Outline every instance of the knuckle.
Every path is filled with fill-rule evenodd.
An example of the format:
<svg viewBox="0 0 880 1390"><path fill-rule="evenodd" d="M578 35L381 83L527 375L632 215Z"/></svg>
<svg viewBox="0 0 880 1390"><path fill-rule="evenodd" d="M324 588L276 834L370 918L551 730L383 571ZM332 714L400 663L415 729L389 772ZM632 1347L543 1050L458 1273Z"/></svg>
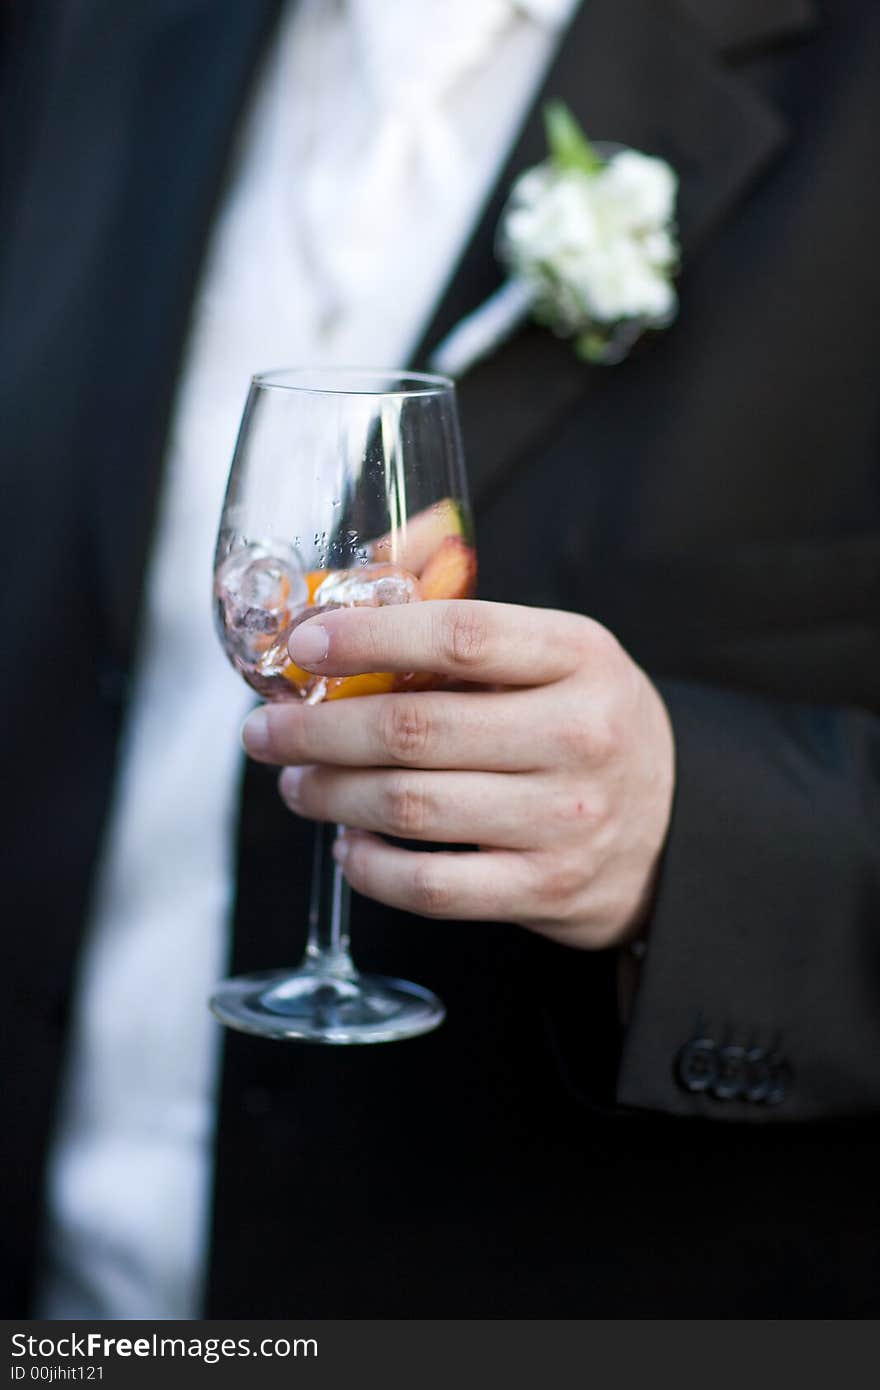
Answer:
<svg viewBox="0 0 880 1390"><path fill-rule="evenodd" d="M543 854L532 856L530 864L530 878L526 892L521 895L523 913L518 920L524 925L554 940L564 941L573 946L592 949L598 944L593 929L595 914L593 906L593 866L589 856L578 853L565 857Z"/></svg>
<svg viewBox="0 0 880 1390"><path fill-rule="evenodd" d="M570 647L577 657L583 661L588 658L592 650L592 639L593 629L597 626L594 621L582 614L566 614L565 616L568 621L568 626L565 632L566 639Z"/></svg>
<svg viewBox="0 0 880 1390"><path fill-rule="evenodd" d="M611 761L625 753L631 740L631 731L639 716L628 685L621 685L608 690L595 713L594 720L595 727L593 737L597 753L603 756L606 761Z"/></svg>
<svg viewBox="0 0 880 1390"><path fill-rule="evenodd" d="M384 820L389 833L406 838L420 835L424 828L426 816L426 800L423 790L411 775L390 776L385 793Z"/></svg>
<svg viewBox="0 0 880 1390"><path fill-rule="evenodd" d="M545 856L539 852L534 852L524 857L524 867L526 871L519 896L520 914L513 919L531 926L539 926L554 914L546 899L545 890Z"/></svg>
<svg viewBox="0 0 880 1390"><path fill-rule="evenodd" d="M590 722L586 746L592 761L604 764L612 761L618 752L620 740L617 723L612 712L607 710L597 710Z"/></svg>
<svg viewBox="0 0 880 1390"><path fill-rule="evenodd" d="M423 704L419 703L418 697L394 697L389 702L382 719L380 738L384 753L394 761L408 763L416 761L424 754L431 736L431 724Z"/></svg>
<svg viewBox="0 0 880 1390"><path fill-rule="evenodd" d="M582 619L583 629L582 640L593 661L600 660L604 663L616 660L621 652L620 644L611 631L600 623L584 615Z"/></svg>
<svg viewBox="0 0 880 1390"><path fill-rule="evenodd" d="M470 668L480 664L484 656L488 637L485 621L471 605L454 605L449 607L443 617L440 636L441 651L446 660L456 667Z"/></svg>
<svg viewBox="0 0 880 1390"><path fill-rule="evenodd" d="M579 898L571 898L557 904L550 906L545 905L541 915L538 920L541 928L548 934L552 936L569 932L571 928L583 926L585 915Z"/></svg>
<svg viewBox="0 0 880 1390"><path fill-rule="evenodd" d="M590 722L584 711L579 710L566 718L560 719L555 728L555 736L564 763L577 765L584 757L590 738Z"/></svg>
<svg viewBox="0 0 880 1390"><path fill-rule="evenodd" d="M588 817L591 834L591 845L594 851L603 841L613 822L614 813L613 796L605 789L597 788L591 797L588 808Z"/></svg>
<svg viewBox="0 0 880 1390"><path fill-rule="evenodd" d="M413 881L414 905L418 912L426 916L444 916L450 909L452 899L451 886L437 864L430 862L416 866Z"/></svg>
<svg viewBox="0 0 880 1390"><path fill-rule="evenodd" d="M556 920L565 912L573 910L583 886L584 873L582 865L574 859L561 856L554 856L545 861L541 887L541 897L546 906L552 908L552 915Z"/></svg>
<svg viewBox="0 0 880 1390"><path fill-rule="evenodd" d="M621 721L616 711L608 705L596 702L587 706L558 725L557 738L564 761L570 766L575 767L584 763L603 765L612 761L620 751L624 735Z"/></svg>

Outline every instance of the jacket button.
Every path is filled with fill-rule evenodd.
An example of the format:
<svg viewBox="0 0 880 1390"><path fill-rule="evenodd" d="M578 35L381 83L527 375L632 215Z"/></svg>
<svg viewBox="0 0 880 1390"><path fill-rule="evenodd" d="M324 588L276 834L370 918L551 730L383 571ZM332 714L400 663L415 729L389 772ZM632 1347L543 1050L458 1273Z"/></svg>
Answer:
<svg viewBox="0 0 880 1390"><path fill-rule="evenodd" d="M745 1074L744 1097L751 1102L758 1103L766 1101L771 1086L771 1071L769 1062L763 1049L754 1046L746 1053L744 1070Z"/></svg>
<svg viewBox="0 0 880 1390"><path fill-rule="evenodd" d="M714 1085L718 1072L717 1047L711 1039L699 1038L689 1042L679 1051L676 1063L676 1073L679 1084L686 1090L693 1093L703 1092Z"/></svg>
<svg viewBox="0 0 880 1390"><path fill-rule="evenodd" d="M790 1067L783 1059L776 1059L769 1064L769 1085L765 1100L767 1105L777 1105L783 1102L791 1088L793 1080L793 1075Z"/></svg>
<svg viewBox="0 0 880 1390"><path fill-rule="evenodd" d="M712 1086L712 1093L718 1100L729 1100L739 1098L743 1093L745 1085L745 1050L740 1046L728 1045L719 1049L718 1058L717 1073Z"/></svg>

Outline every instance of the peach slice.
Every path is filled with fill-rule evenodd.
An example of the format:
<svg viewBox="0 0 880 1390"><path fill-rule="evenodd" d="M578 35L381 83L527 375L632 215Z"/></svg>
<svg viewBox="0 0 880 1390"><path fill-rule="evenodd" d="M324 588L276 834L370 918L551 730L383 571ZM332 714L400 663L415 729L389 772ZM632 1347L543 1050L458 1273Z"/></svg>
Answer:
<svg viewBox="0 0 880 1390"><path fill-rule="evenodd" d="M377 561L391 560L418 575L445 538L451 536L461 536L463 531L462 517L459 504L451 498L446 498L408 518L405 525L375 541L370 548L371 558Z"/></svg>
<svg viewBox="0 0 880 1390"><path fill-rule="evenodd" d="M421 575L422 595L424 599L465 599L474 592L477 570L476 552L459 536L448 535L428 561Z"/></svg>

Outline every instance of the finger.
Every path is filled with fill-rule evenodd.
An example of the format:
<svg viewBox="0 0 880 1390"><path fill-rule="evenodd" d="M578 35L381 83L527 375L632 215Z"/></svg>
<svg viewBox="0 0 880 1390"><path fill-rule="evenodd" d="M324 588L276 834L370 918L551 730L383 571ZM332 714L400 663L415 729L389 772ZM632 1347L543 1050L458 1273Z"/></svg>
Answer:
<svg viewBox="0 0 880 1390"><path fill-rule="evenodd" d="M500 693L419 692L382 695L318 705L280 703L258 707L247 719L241 733L247 753L256 760L281 765L323 764L366 767L406 766L433 769L490 771L529 771L541 766L547 757L541 753L551 740L539 691L511 691Z"/></svg>
<svg viewBox="0 0 880 1390"><path fill-rule="evenodd" d="M286 804L299 815L406 839L529 850L539 837L540 818L535 817L536 790L533 778L509 774L463 772L359 769L355 770L315 766L285 768L279 779L279 789Z"/></svg>
<svg viewBox="0 0 880 1390"><path fill-rule="evenodd" d="M321 674L353 674L380 671L401 672L426 671L469 681L528 686L550 683L568 676L582 660L585 641L593 625L583 616L559 611L469 600L435 601L373 608L341 609L321 614L298 625L290 637L289 652L295 664Z"/></svg>
<svg viewBox="0 0 880 1390"><path fill-rule="evenodd" d="M445 852L428 853L398 848L373 835L361 831L345 834L336 841L333 853L353 889L390 906L424 916L453 920L514 921L532 887L527 859L513 851Z"/></svg>

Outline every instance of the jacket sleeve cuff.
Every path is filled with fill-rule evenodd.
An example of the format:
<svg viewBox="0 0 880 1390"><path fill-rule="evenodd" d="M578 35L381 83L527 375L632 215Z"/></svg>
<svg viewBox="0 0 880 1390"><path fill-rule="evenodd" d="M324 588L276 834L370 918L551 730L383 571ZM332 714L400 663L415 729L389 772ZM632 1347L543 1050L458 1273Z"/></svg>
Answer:
<svg viewBox="0 0 880 1390"><path fill-rule="evenodd" d="M816 1119L880 1111L880 829L878 825L880 725L867 714L792 705L695 685L659 682L675 731L677 765L675 803L636 997L623 1045L617 1084L618 1105L682 1115L752 1122Z"/></svg>

